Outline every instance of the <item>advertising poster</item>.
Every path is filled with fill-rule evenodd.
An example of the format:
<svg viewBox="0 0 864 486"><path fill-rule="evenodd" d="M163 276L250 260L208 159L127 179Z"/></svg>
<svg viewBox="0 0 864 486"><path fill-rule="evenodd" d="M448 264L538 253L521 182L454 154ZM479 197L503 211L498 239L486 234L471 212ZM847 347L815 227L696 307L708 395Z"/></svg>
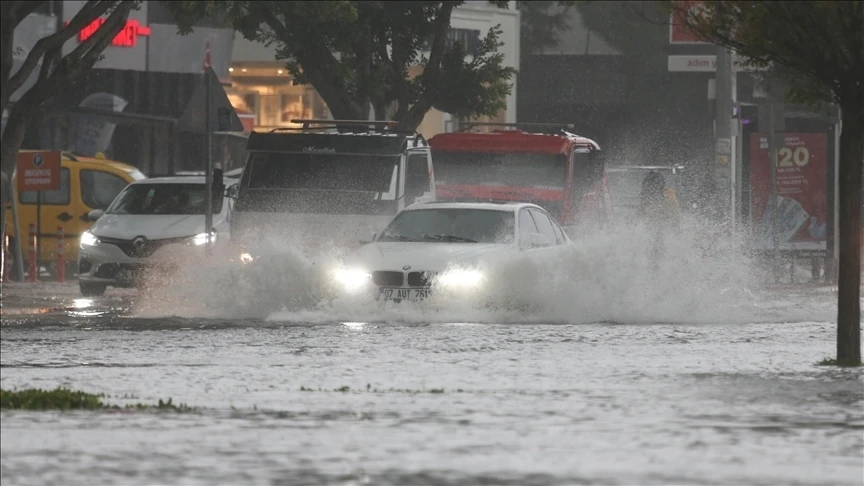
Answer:
<svg viewBox="0 0 864 486"><path fill-rule="evenodd" d="M780 250L825 250L828 218L827 209L827 172L828 164L827 133L786 133L777 135L784 140L777 145L777 210L773 212L770 203L771 197L771 167L766 133L756 133L751 135L749 143L750 157L751 210L756 249L773 249L772 230L772 220L774 213L778 214L776 227Z"/></svg>

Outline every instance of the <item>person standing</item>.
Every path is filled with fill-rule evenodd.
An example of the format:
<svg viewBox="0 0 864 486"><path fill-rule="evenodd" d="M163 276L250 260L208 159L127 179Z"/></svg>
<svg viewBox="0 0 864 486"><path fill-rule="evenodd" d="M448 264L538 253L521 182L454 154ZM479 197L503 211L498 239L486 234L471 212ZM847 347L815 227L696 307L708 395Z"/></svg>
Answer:
<svg viewBox="0 0 864 486"><path fill-rule="evenodd" d="M665 179L659 171L652 170L643 178L638 216L646 225L650 233L649 250L649 259L652 269L656 272L659 268L659 263L664 253L664 240L666 233L680 225L680 208L675 191L666 185Z"/></svg>

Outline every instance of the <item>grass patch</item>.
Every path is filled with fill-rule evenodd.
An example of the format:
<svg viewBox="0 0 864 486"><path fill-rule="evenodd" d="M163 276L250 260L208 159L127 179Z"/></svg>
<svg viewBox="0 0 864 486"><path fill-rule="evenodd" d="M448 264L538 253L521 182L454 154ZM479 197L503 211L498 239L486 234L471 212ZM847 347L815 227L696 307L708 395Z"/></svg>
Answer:
<svg viewBox="0 0 864 486"><path fill-rule="evenodd" d="M824 366L847 367L862 367L862 362L847 362L839 361L833 358L824 358L824 359L814 364L817 366Z"/></svg>
<svg viewBox="0 0 864 486"><path fill-rule="evenodd" d="M107 396L103 394L94 394L60 387L52 390L35 389L9 390L0 389L0 409L7 410L59 410L63 411L72 410L151 410L185 412L191 411L195 409L184 404L174 404L170 397L166 402L160 399L156 405L138 403L125 405L124 407L106 404L103 400Z"/></svg>
<svg viewBox="0 0 864 486"><path fill-rule="evenodd" d="M370 384L367 384L365 391L371 393L390 393L413 394L441 394L445 393L445 388L420 389L400 389L396 388L384 389L373 389ZM310 387L300 386L300 392L333 392L346 393L352 390L349 386L344 386L334 389L325 389L320 387L316 389ZM458 389L457 392L462 393L463 389ZM360 392L362 390L355 390L356 392Z"/></svg>

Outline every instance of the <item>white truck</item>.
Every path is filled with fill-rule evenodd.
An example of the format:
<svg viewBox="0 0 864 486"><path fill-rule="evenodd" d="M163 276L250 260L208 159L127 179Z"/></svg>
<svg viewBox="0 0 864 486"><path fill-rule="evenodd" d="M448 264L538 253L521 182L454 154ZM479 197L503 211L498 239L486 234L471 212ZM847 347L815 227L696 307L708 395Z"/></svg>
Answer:
<svg viewBox="0 0 864 486"><path fill-rule="evenodd" d="M267 239L279 241L310 254L330 245L347 250L354 249L383 229L396 214L412 203L436 200L433 165L428 142L418 133L397 132L391 122L323 120L292 120L303 127L295 129L276 129L268 133L250 133L247 145L247 160L239 183L231 226L231 238L242 259L254 258L258 246Z"/></svg>

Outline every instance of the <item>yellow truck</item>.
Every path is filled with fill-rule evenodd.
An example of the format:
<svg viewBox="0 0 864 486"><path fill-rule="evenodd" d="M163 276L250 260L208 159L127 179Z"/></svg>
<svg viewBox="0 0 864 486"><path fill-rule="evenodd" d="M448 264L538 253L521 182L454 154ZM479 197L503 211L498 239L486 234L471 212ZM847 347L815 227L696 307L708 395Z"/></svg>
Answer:
<svg viewBox="0 0 864 486"><path fill-rule="evenodd" d="M84 157L65 152L61 155L60 190L44 191L41 198L40 237L39 259L41 264L55 270L58 228L63 227L64 243L64 257L71 270L77 262L80 235L93 224L87 216L90 211L97 209L105 210L117 195L132 181L147 178L137 168L123 163L107 160L100 154L95 157ZM28 247L26 240L29 230L29 224L37 224L37 194L33 192L18 193L16 179L10 181L13 197L18 199L20 229L15 230L11 202L7 204L5 219L10 242L16 240L19 234L25 235L22 251L25 261L24 268L27 269ZM68 270L66 275L73 275Z"/></svg>

